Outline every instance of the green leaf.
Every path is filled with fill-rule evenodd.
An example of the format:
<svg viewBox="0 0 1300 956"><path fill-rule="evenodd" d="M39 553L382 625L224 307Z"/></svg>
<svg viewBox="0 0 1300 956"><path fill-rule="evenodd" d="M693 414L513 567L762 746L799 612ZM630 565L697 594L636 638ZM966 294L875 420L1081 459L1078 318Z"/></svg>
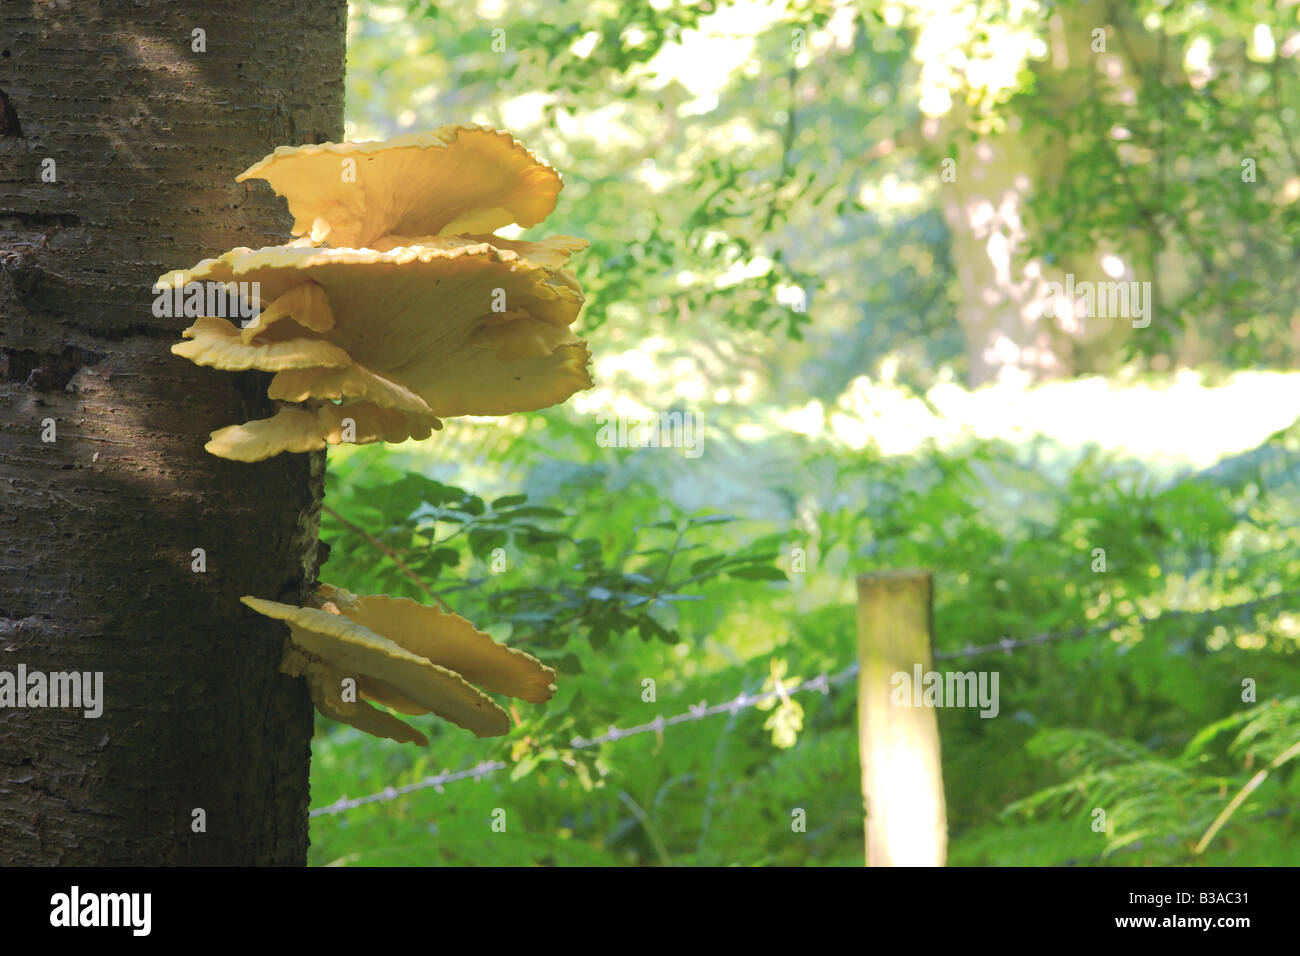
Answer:
<svg viewBox="0 0 1300 956"><path fill-rule="evenodd" d="M452 548L436 548L429 556L437 563L453 567L459 565L461 557L460 552Z"/></svg>
<svg viewBox="0 0 1300 956"><path fill-rule="evenodd" d="M788 581L787 574L778 567L763 565L753 565L734 568L729 568L725 572L728 576L748 580L757 580Z"/></svg>
<svg viewBox="0 0 1300 956"><path fill-rule="evenodd" d="M517 781L529 775L538 765L540 761L536 756L528 755L521 760L511 769L510 778L513 781Z"/></svg>
<svg viewBox="0 0 1300 956"><path fill-rule="evenodd" d="M562 518L567 516L566 512L559 508L543 506L529 506L512 509L510 513L510 518ZM495 508L497 503L493 503Z"/></svg>

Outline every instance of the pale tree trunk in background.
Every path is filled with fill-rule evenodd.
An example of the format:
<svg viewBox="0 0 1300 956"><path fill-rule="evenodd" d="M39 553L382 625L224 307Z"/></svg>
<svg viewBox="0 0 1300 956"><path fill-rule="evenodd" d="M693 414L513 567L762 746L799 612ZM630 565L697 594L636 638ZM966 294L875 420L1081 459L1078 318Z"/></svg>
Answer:
<svg viewBox="0 0 1300 956"><path fill-rule="evenodd" d="M237 599L246 594L297 601L315 576L324 455L285 455L254 465L222 461L202 450L211 429L269 414L264 374L204 370L168 353L188 320L153 317L151 285L160 274L238 246L273 245L287 238L288 213L263 185L237 185L232 177L276 146L341 137L346 6L344 0L229 2L6 2L0 12L0 378L0 671L103 671L103 715L93 720L76 710L0 708L0 864L302 864L306 860L309 746L314 717L304 685L278 674L283 626L247 612ZM192 571L195 548L206 549L206 574ZM55 182L41 181L46 158L54 160ZM206 53L193 50L194 30L204 30ZM206 814L206 832L194 832L195 809ZM54 421L55 441L41 441L46 419Z"/></svg>
<svg viewBox="0 0 1300 956"><path fill-rule="evenodd" d="M1043 185L1038 166L1040 151L1015 116L1006 131L961 144L955 160L955 181L943 184L944 214L951 232L951 249L961 291L957 315L966 341L969 385L1019 378L1034 380L1066 376L1072 372L1067 355L1062 355L1052 316L1044 314L1040 285L1050 278L1028 274L1021 248L1026 238L1025 201L1031 189ZM948 117L954 124L962 122L962 114L956 108Z"/></svg>
<svg viewBox="0 0 1300 956"><path fill-rule="evenodd" d="M945 216L952 234L952 253L962 291L958 317L966 338L970 385L1009 380L1035 381L1113 369L1133 328L1130 319L1070 317L1062 297L1061 316L1056 318L1048 293L1048 282L1065 283L1065 275L1072 272L1076 282L1153 280L1149 245L1130 250L1100 247L1085 254L1059 255L1053 264L1028 258L1024 250L1031 224L1026 203L1036 190L1051 191L1068 172L1064 145L1004 107L1005 129L972 141L961 137L954 167L955 181L941 184ZM1114 33L1109 30L1107 53L1092 52L1092 30L1107 27L1106 3L1090 0L1077 5L1066 5L1051 20L1048 61L1035 67L1041 73L1092 66L1094 88L1084 74L1056 84L1059 111L1065 116L1081 96L1112 94L1122 86L1137 88L1138 81L1116 53ZM966 124L965 105L957 106L933 128L943 139ZM1151 41L1139 24L1125 23L1127 35L1135 44Z"/></svg>

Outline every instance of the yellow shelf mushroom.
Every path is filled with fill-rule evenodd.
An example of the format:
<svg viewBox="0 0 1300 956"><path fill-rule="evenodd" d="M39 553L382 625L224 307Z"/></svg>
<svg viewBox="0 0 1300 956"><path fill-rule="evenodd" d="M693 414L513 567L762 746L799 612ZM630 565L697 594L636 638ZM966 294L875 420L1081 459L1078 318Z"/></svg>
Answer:
<svg viewBox="0 0 1300 956"><path fill-rule="evenodd" d="M289 202L298 241L256 250L241 247L158 278L157 292L173 295L198 286L251 287L268 306L242 328L221 316L198 316L171 351L197 364L233 371L276 371L267 396L283 404L273 417L213 431L207 450L222 457L251 463L287 451L316 451L330 445L429 438L449 415L503 415L555 405L591 385L587 344L569 330L582 306L582 288L567 267L569 257L589 244L568 234L527 242L489 234L505 225L535 226L554 210L563 179L509 134L483 126L458 125L371 143L327 143L278 149L240 174L239 181L262 178Z"/></svg>
<svg viewBox="0 0 1300 956"><path fill-rule="evenodd" d="M387 234L438 235L489 233L512 223L528 228L542 221L553 210L562 185L560 175L507 133L476 125L450 125L428 132L408 134L384 141L333 143L279 148L238 176L235 180L264 179L286 200L295 219L292 234L335 246L365 248Z"/></svg>
<svg viewBox="0 0 1300 956"><path fill-rule="evenodd" d="M298 247L240 248L159 279L162 289L198 283L255 283L270 304L245 330L215 316L197 319L172 351L196 363L227 370L259 369L278 373L269 386L269 398L287 402L342 402L358 404L322 407L314 416L288 406L272 418L215 431L209 452L237 460L256 461L281 452L321 449L328 443L422 439L441 427L440 418L464 415L500 415L552 406L591 386L588 346L569 329L584 301L579 284L562 263L586 241L558 236L539 243L459 237L423 237L418 243L377 250ZM334 436L333 420L354 417L356 437Z"/></svg>
<svg viewBox="0 0 1300 956"><path fill-rule="evenodd" d="M432 713L482 737L505 734L510 727L507 712L479 688L540 704L554 695L556 672L525 652L500 644L461 616L409 600L381 595L359 596L323 583L314 594L318 607L299 607L245 595L241 602L261 614L289 624L291 645L281 669L293 676L306 676L313 700L322 713L372 734L404 742L428 743L425 736L391 714L376 709L368 700L410 715ZM350 689L345 683L349 677L355 682Z"/></svg>
<svg viewBox="0 0 1300 956"><path fill-rule="evenodd" d="M223 458L253 463L283 452L311 452L333 444L425 440L451 416L508 414L551 406L590 386L588 345L570 330L585 299L567 260L588 245L585 240L558 235L530 243L490 234L506 225L535 226L553 210L562 185L561 176L505 132L462 124L385 141L281 147L236 178L266 180L289 204L296 241L261 249L238 248L159 278L155 311L170 304L195 320L171 351L199 365L229 371L260 370L274 373L267 395L280 406L273 416L212 431L206 450ZM497 643L459 615L387 596L361 596L319 584L309 608L244 596L249 608L290 625L290 642L280 669L305 679L320 712L383 738L426 744L425 736L375 703L412 716L431 712L483 737L507 732L509 716L484 690L539 703L551 698L556 673L530 655ZM241 328L221 315L204 315L244 288L264 307Z"/></svg>
<svg viewBox="0 0 1300 956"><path fill-rule="evenodd" d="M567 267L570 256L588 246L586 240L557 235L534 242L504 239L490 233L508 224L534 226L553 210L563 183L559 175L507 133L474 125L456 125L384 141L280 147L236 178L266 180L289 203L297 242L255 250L242 247L159 278L156 291L178 298L193 287L253 288L266 307L242 328L222 316L199 315L171 351L200 365L231 371L256 370L275 372L267 397L283 404L272 418L217 429L206 447L214 455L251 463L283 452L309 452L333 444L426 439L450 416L506 414L551 406L592 385L587 344L570 330L584 301L580 283Z"/></svg>

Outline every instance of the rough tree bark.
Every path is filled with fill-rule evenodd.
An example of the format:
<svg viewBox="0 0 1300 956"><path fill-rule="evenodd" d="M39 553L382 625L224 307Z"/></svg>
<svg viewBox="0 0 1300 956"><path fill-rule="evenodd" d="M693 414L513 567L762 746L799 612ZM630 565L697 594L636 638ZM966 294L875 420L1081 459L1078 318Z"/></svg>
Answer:
<svg viewBox="0 0 1300 956"><path fill-rule="evenodd" d="M189 320L153 317L151 284L161 273L237 247L283 243L290 219L264 184L235 185L233 176L277 145L341 138L346 0L173 0L169 2L30 0L0 10L0 671L103 671L103 716L87 719L81 710L0 708L0 864L303 864L306 860L309 750L313 713L303 683L277 674L284 628L243 608L239 595L298 600L315 576L324 455L285 455L254 465L222 461L202 450L210 429L269 414L263 374L204 370L168 353ZM206 549L206 573L192 571L196 547ZM194 828L198 808L206 812L206 832Z"/></svg>

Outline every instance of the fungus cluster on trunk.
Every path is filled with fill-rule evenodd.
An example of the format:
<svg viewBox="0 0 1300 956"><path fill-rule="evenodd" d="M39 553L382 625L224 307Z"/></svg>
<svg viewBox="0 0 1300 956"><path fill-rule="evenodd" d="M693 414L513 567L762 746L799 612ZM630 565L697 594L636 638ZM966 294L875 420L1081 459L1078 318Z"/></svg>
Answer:
<svg viewBox="0 0 1300 956"><path fill-rule="evenodd" d="M199 365L230 371L255 369L273 373L267 392L278 408L270 418L229 425L212 433L206 449L223 458L252 463L285 452L310 452L334 444L425 440L453 416L507 414L551 406L590 386L588 346L570 330L583 303L582 288L566 264L587 242L559 235L532 242L493 235L507 225L535 226L553 210L562 185L560 175L506 133L480 126L458 125L383 141L280 147L236 178L265 180L289 203L295 238L275 248L238 248L160 277L157 291L190 289L197 283L256 290L261 312L242 328L223 316L198 316L171 351ZM246 606L290 625L290 643L281 669L306 679L320 711L378 736L424 744L425 736L370 701L412 716L431 712L481 736L505 734L510 724L505 711L480 689L541 703L553 695L555 672L526 653L503 646L456 614L385 596L359 596L321 583L307 608L244 596Z"/></svg>
<svg viewBox="0 0 1300 956"><path fill-rule="evenodd" d="M326 715L377 735L405 742L428 743L424 735L393 715L373 707L367 699L409 716L431 713L484 737L504 734L509 728L508 714L475 684L487 690L535 703L546 702L555 691L555 672L526 653L498 643L461 616L405 599L382 596L358 596L323 583L314 593L313 606L299 607L248 596L241 600L254 611L288 623L291 643L281 669L294 676L306 676L315 705ZM342 690L351 677L357 696L348 701Z"/></svg>
<svg viewBox="0 0 1300 956"><path fill-rule="evenodd" d="M560 175L503 132L475 126L453 126L385 141L281 147L236 179L265 179L288 201L296 242L255 250L242 247L159 278L163 290L203 283L256 288L266 308L244 329L219 316L199 317L171 351L200 365L234 371L257 369L274 373L267 395L282 404L272 417L214 431L207 447L214 455L251 463L280 453L319 450L330 444L423 440L442 427L442 418L465 415L500 415L548 407L591 385L588 346L570 330L583 302L582 290L566 263L587 241L562 235L535 242L506 240L491 233L510 224L534 226L553 210L561 185Z"/></svg>

